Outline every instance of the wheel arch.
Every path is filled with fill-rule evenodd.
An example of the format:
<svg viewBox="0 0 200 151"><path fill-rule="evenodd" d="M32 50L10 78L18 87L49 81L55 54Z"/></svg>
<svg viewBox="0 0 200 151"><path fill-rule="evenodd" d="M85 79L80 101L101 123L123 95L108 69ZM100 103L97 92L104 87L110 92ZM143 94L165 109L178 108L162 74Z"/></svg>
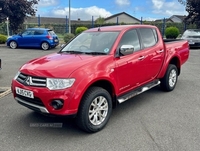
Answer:
<svg viewBox="0 0 200 151"><path fill-rule="evenodd" d="M9 41L7 45L10 46L10 44L12 41L16 42L18 48L19 45L17 41L18 40L13 39Z"/></svg>
<svg viewBox="0 0 200 151"><path fill-rule="evenodd" d="M180 59L178 57L174 57L170 60L169 64L172 64L176 66L178 71L178 75L180 75L181 70Z"/></svg>
<svg viewBox="0 0 200 151"><path fill-rule="evenodd" d="M41 44L45 42L49 44L50 47L50 43L48 42L49 41L43 40L40 42L40 46L43 45Z"/></svg>
<svg viewBox="0 0 200 151"><path fill-rule="evenodd" d="M180 58L177 56L172 57L170 60L165 61L163 66L158 76L159 79L162 79L167 71L167 69L170 63L171 64L172 64L176 66L178 71L178 75L180 75L181 71L181 67Z"/></svg>
<svg viewBox="0 0 200 151"><path fill-rule="evenodd" d="M87 88L84 93L82 97L83 98L86 91L90 88L95 86L96 87L100 87L106 90L110 95L112 99L112 104L114 109L115 108L117 104L115 92L114 86L113 85L110 81L106 80L99 80L94 82L88 87Z"/></svg>

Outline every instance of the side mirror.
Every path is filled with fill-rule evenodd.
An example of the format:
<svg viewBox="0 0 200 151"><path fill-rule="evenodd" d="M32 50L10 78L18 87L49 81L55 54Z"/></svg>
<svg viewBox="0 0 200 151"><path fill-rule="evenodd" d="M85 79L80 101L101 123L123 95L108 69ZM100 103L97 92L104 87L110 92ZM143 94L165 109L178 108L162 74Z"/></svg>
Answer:
<svg viewBox="0 0 200 151"><path fill-rule="evenodd" d="M134 51L134 47L131 45L123 45L119 48L121 49L119 50L122 55L128 55L133 53Z"/></svg>

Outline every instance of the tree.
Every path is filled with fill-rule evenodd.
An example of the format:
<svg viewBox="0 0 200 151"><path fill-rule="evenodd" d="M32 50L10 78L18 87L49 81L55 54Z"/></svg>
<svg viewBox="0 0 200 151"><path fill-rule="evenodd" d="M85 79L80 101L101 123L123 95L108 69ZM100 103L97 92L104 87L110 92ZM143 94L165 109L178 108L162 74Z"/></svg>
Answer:
<svg viewBox="0 0 200 151"><path fill-rule="evenodd" d="M200 29L200 0L178 0L180 3L186 6L186 11L188 12L188 16L184 19L188 22L191 23L195 23L198 29L199 27Z"/></svg>
<svg viewBox="0 0 200 151"><path fill-rule="evenodd" d="M35 16L35 14L37 10L35 6L38 2L40 0L0 0L0 22L4 22L7 18L7 17L9 18L10 28L13 32L17 32L22 26L26 17L29 16Z"/></svg>
<svg viewBox="0 0 200 151"><path fill-rule="evenodd" d="M95 22L96 24L101 25L104 23L105 19L102 17L100 17L96 19Z"/></svg>

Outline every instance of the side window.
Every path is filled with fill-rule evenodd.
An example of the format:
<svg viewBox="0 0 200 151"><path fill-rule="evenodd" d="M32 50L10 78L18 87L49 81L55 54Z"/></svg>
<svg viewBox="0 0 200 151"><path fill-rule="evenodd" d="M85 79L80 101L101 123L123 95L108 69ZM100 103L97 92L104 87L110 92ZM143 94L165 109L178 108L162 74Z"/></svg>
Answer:
<svg viewBox="0 0 200 151"><path fill-rule="evenodd" d="M141 36L141 38L143 42L143 44L145 48L150 47L156 44L157 42L157 33L155 37L155 34L151 28L141 28L139 29Z"/></svg>
<svg viewBox="0 0 200 151"><path fill-rule="evenodd" d="M45 32L43 30L35 30L34 35L41 35Z"/></svg>
<svg viewBox="0 0 200 151"><path fill-rule="evenodd" d="M32 30L27 30L23 32L22 35L24 36L29 35L33 35L34 31Z"/></svg>
<svg viewBox="0 0 200 151"><path fill-rule="evenodd" d="M119 44L120 48L122 45L132 45L134 47L134 51L137 51L141 49L139 40L138 35L136 30L131 30L127 32L123 35L123 36L120 42L120 46Z"/></svg>

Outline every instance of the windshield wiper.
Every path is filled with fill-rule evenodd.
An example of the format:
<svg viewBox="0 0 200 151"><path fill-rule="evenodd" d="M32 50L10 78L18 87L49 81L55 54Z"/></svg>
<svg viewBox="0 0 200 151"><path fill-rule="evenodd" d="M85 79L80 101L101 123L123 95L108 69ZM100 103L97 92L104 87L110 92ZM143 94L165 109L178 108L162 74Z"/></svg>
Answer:
<svg viewBox="0 0 200 151"><path fill-rule="evenodd" d="M79 51L69 50L71 51L62 51L59 53L66 53L77 54L81 54L85 52Z"/></svg>
<svg viewBox="0 0 200 151"><path fill-rule="evenodd" d="M88 51L90 52L78 51L71 50L69 51L62 51L59 53L65 53L78 54L84 54L97 55L107 55L107 53L102 52Z"/></svg>
<svg viewBox="0 0 200 151"><path fill-rule="evenodd" d="M90 52L83 52L86 54L99 55L107 55L107 53L101 52L97 52L94 51Z"/></svg>

